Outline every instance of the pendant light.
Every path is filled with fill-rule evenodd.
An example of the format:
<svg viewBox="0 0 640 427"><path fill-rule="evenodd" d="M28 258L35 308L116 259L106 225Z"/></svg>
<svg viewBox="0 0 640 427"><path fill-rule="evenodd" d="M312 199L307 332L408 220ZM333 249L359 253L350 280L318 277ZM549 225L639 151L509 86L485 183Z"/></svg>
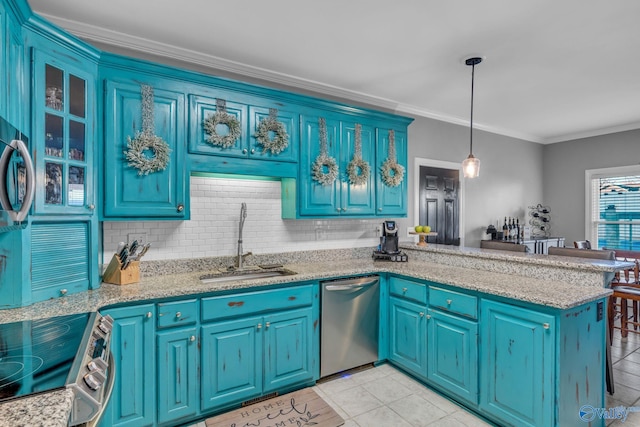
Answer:
<svg viewBox="0 0 640 427"><path fill-rule="evenodd" d="M470 151L469 155L462 163L463 173L465 178L475 178L479 176L480 160L474 156L472 152L473 142L473 111L474 89L474 74L476 65L482 62L482 57L474 57L466 59L465 64L472 67L471 97L470 131Z"/></svg>

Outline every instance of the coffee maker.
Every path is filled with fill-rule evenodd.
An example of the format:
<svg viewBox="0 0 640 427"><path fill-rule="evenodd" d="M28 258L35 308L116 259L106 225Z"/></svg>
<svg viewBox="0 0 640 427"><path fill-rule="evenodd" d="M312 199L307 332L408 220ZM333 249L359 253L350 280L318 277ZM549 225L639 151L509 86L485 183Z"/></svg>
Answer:
<svg viewBox="0 0 640 427"><path fill-rule="evenodd" d="M374 251L373 258L377 260L404 261L407 261L407 256L399 250L398 238L399 240L397 223L395 221L387 220L382 223L382 234L380 237L380 243L378 250Z"/></svg>

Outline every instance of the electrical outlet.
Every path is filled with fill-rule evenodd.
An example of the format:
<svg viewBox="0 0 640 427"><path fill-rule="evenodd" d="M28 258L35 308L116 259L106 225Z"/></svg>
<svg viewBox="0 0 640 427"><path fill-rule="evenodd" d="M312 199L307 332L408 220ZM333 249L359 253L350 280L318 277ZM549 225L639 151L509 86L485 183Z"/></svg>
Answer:
<svg viewBox="0 0 640 427"><path fill-rule="evenodd" d="M316 238L317 242L319 240L326 240L327 236L326 235L326 230L318 228L318 229L315 230Z"/></svg>
<svg viewBox="0 0 640 427"><path fill-rule="evenodd" d="M127 243L130 244L135 240L137 240L138 244L141 245L145 243L147 243L147 237L146 233L142 232L138 233L129 233L127 236Z"/></svg>

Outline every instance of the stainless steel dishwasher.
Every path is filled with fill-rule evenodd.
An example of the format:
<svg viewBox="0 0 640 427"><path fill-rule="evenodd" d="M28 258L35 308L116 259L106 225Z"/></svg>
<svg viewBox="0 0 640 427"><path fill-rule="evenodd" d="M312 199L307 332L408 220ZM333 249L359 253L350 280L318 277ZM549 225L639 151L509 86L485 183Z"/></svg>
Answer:
<svg viewBox="0 0 640 427"><path fill-rule="evenodd" d="M322 291L321 296L321 345L320 376L323 377L356 367L378 361L379 298L379 276L367 276L350 278L321 282Z"/></svg>

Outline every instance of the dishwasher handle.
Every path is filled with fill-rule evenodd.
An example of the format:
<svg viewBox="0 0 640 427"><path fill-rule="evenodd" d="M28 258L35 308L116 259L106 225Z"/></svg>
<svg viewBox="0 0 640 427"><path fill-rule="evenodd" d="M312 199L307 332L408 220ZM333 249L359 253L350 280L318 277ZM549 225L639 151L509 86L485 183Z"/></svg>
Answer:
<svg viewBox="0 0 640 427"><path fill-rule="evenodd" d="M343 279L329 282L325 282L323 285L324 289L328 291L345 291L359 289L372 286L379 282L379 277L365 277L363 278L355 278Z"/></svg>

